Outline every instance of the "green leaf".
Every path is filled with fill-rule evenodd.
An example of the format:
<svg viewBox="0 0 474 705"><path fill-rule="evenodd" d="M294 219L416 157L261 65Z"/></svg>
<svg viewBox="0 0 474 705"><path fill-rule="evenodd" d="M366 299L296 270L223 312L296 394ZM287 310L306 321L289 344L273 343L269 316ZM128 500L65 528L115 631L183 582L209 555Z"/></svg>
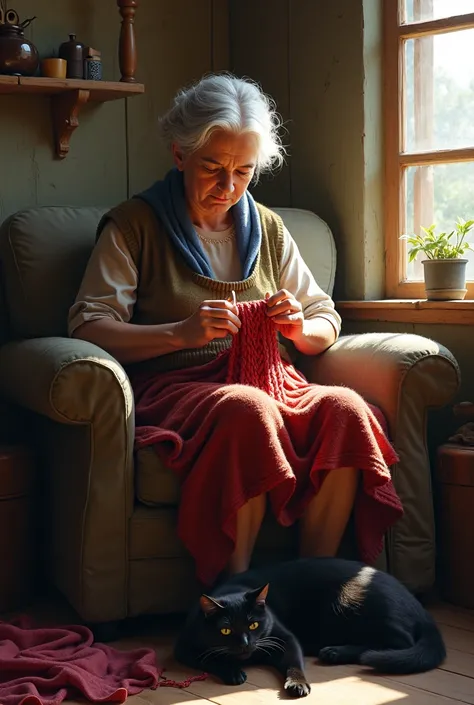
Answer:
<svg viewBox="0 0 474 705"><path fill-rule="evenodd" d="M464 241L467 234L474 226L474 219L466 221L459 216L455 224L455 229L448 232L435 233L436 224L432 224L428 227L420 226L421 234L407 233L399 237L410 245L408 249L408 257L410 262L414 261L420 252L424 253L428 259L456 259L468 250L474 251L474 249L471 244Z"/></svg>

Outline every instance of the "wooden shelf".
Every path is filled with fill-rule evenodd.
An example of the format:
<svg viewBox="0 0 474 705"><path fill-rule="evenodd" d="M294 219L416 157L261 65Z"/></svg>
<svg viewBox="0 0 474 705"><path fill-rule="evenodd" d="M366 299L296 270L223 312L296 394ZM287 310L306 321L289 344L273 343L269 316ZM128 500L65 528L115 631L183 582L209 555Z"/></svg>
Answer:
<svg viewBox="0 0 474 705"><path fill-rule="evenodd" d="M12 87L14 88L19 83L18 77L14 76L8 76L0 75L0 94L12 92L13 91L8 89Z"/></svg>
<svg viewBox="0 0 474 705"><path fill-rule="evenodd" d="M71 136L79 124L78 117L81 107L88 102L103 102L125 98L143 94L145 89L143 84L132 82L93 81L76 79L55 79L39 77L7 76L0 76L0 94L31 94L52 96L52 114L56 154L60 158L64 158L68 155Z"/></svg>
<svg viewBox="0 0 474 705"><path fill-rule="evenodd" d="M22 93L52 95L71 91L84 90L91 92L89 100L100 102L135 96L144 93L144 85L139 83L133 83L83 80L79 79L56 79L40 77L8 76L0 76L0 93Z"/></svg>

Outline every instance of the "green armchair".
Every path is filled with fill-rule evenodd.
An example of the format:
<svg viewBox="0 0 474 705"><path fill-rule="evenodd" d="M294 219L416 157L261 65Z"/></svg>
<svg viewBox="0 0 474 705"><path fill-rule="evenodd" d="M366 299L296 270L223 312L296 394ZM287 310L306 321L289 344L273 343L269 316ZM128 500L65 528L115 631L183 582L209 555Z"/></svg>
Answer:
<svg viewBox="0 0 474 705"><path fill-rule="evenodd" d="M49 575L81 617L89 623L114 621L144 613L163 613L186 610L197 591L193 563L176 535L179 486L173 473L163 465L152 450L134 451L134 407L132 391L125 370L110 354L91 344L67 337L67 311L72 304L95 239L96 225L106 208L39 207L24 210L8 218L0 228L0 260L2 271L3 323L0 332L0 396L30 411L41 443L42 464L49 496ZM416 593L431 589L435 574L435 541L429 460L426 445L426 410L451 403L459 386L459 368L450 351L435 342L415 335L372 334L343 337L321 357L302 360L301 366L310 379L320 383L349 385L384 412L401 462L392 468L394 482L405 508L405 516L388 532L382 564ZM321 286L331 294L334 280L335 249L331 231L321 219L307 211L283 208L279 211ZM282 529L268 517L260 536L256 554L258 560L292 556L295 549L295 529Z"/></svg>

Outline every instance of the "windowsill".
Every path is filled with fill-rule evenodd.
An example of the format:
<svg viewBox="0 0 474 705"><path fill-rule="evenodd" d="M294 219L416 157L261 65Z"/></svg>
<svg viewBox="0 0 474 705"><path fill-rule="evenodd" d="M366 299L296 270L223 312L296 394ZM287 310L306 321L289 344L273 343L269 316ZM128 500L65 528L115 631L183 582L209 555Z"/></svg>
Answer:
<svg viewBox="0 0 474 705"><path fill-rule="evenodd" d="M429 301L425 299L387 299L385 300L343 301L336 301L336 308L344 320L351 321L370 321L439 324L474 325L474 299L458 301Z"/></svg>

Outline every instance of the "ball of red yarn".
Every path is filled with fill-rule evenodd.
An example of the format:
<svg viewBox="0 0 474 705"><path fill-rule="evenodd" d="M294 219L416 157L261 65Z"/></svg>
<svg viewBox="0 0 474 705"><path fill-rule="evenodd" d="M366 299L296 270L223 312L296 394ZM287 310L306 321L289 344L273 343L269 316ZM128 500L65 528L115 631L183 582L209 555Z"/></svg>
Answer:
<svg viewBox="0 0 474 705"><path fill-rule="evenodd" d="M278 345L277 334L273 321L266 315L266 301L260 301L242 302L237 304L238 314L242 324L239 333L234 336L228 359L227 375L226 382L243 384L261 389L278 401L285 402L284 381L284 369Z"/></svg>

